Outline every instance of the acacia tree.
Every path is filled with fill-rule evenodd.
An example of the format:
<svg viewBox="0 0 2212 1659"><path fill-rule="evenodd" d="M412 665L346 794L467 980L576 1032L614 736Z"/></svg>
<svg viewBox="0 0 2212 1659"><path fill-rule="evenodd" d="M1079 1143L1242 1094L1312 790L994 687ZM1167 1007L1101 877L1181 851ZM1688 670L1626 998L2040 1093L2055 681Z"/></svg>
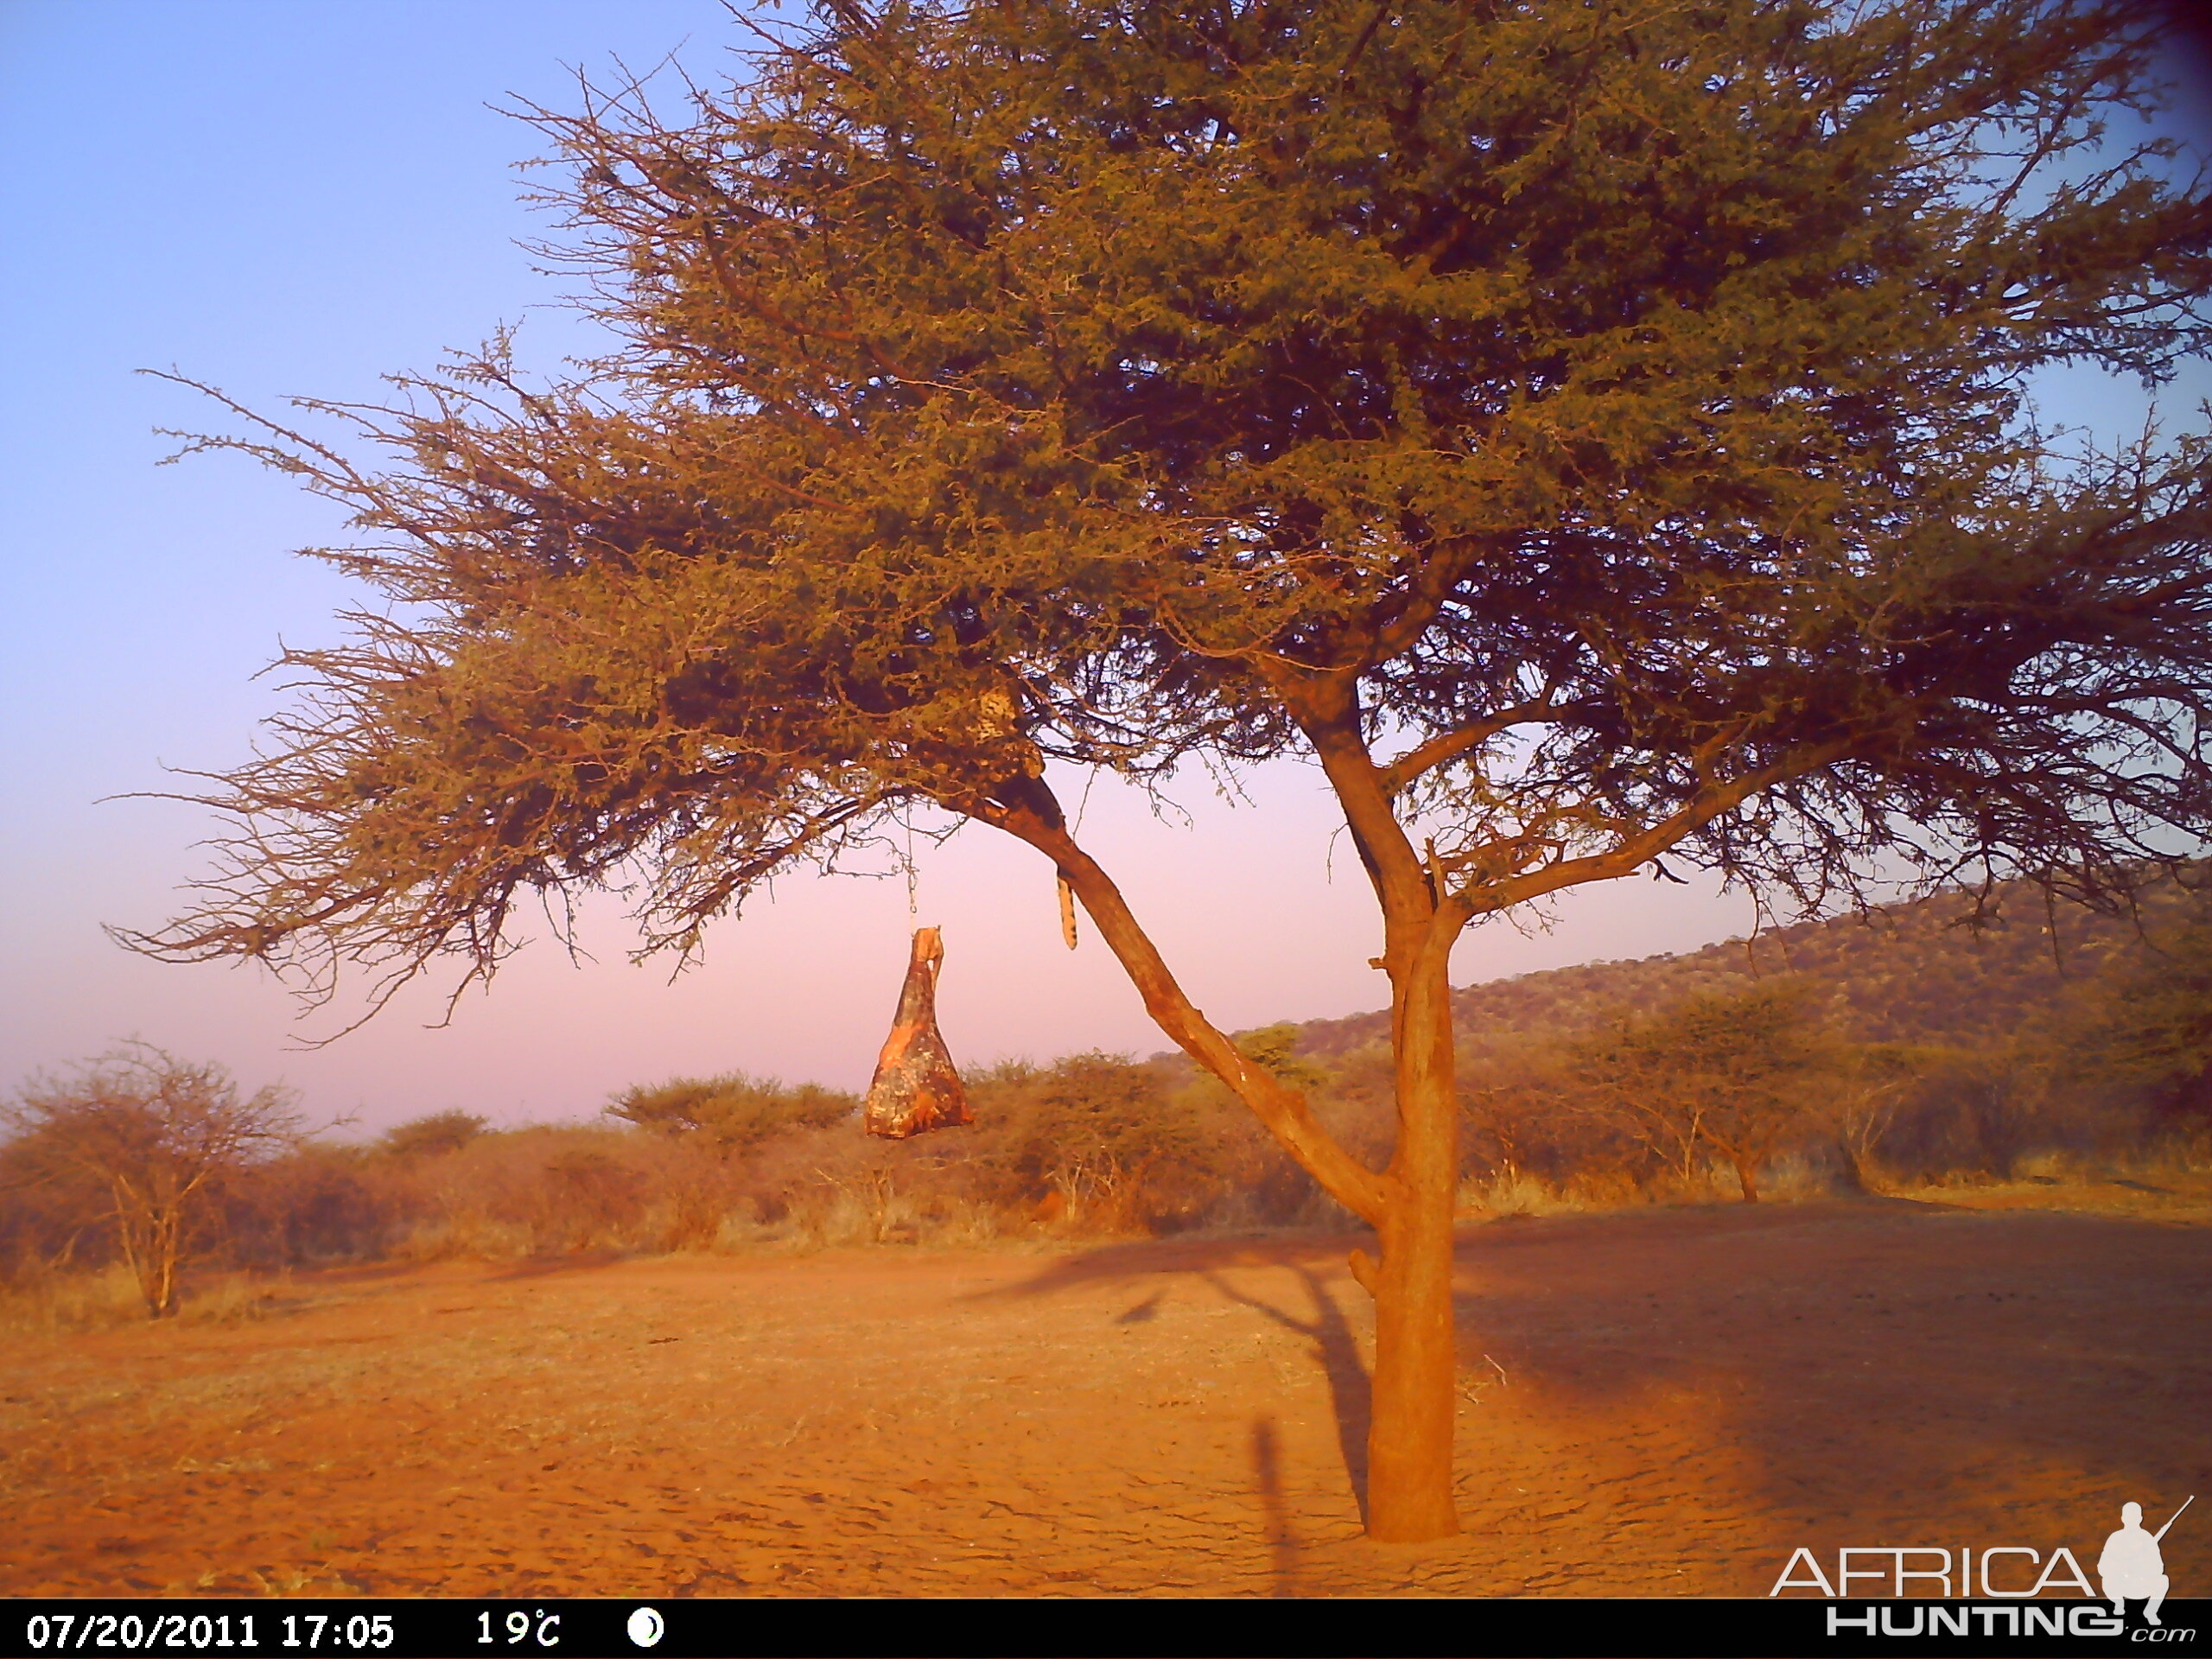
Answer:
<svg viewBox="0 0 2212 1659"><path fill-rule="evenodd" d="M187 1062L149 1045L135 1042L79 1067L71 1077L33 1077L0 1112L0 1120L16 1131L10 1158L22 1179L75 1185L112 1229L118 1253L132 1273L151 1319L176 1313L180 1271L202 1245L213 1203L223 1181L298 1143L302 1128L290 1090L271 1084L242 1098L235 1082L219 1064Z"/></svg>
<svg viewBox="0 0 2212 1659"><path fill-rule="evenodd" d="M2110 973L2088 1010L2061 1034L2071 1045L2068 1063L2076 1077L2142 1088L2177 1128L2212 1109L2212 905L2196 895L2179 918L2148 937L2144 957L2122 972Z"/></svg>
<svg viewBox="0 0 2212 1659"><path fill-rule="evenodd" d="M657 1085L637 1085L619 1091L604 1109L607 1114L644 1129L703 1142L720 1154L748 1153L775 1135L795 1129L823 1128L852 1116L860 1104L853 1096L810 1084L788 1088L778 1079L734 1072L707 1078L677 1077Z"/></svg>
<svg viewBox="0 0 2212 1659"><path fill-rule="evenodd" d="M392 457L373 464L273 423L230 439L353 507L363 543L321 555L377 591L349 645L287 655L305 691L265 752L203 793L241 823L197 909L134 944L170 957L256 957L329 993L344 963L377 963L378 995L444 957L489 976L522 900L626 884L649 950L682 950L779 869L862 857L890 818L921 807L1005 830L1057 869L1166 1030L1380 1240L1351 1265L1376 1302L1368 1516L1374 1536L1409 1541L1452 1533L1453 1084L1449 952L1471 921L1673 858L1814 905L1847 891L1874 860L1936 883L2018 872L2095 898L2207 819L2208 565L2202 439L2074 454L2031 419L2027 377L2076 361L2158 378L2208 341L2208 212L2160 148L2107 130L2158 104L2154 27L2122 0L1227 1L1202 7L1016 0L960 8L839 2L664 120L634 85L528 114L556 145L575 258L621 349L560 382L523 384L501 342L350 416ZM1194 1007L1047 782L1055 764L1158 785L1179 765L1317 761L1375 888L1390 989L1398 1138L1383 1168L1354 1156Z"/></svg>
<svg viewBox="0 0 2212 1659"><path fill-rule="evenodd" d="M1047 1187L1046 1200L1061 1215L1128 1224L1140 1215L1147 1196L1161 1196L1162 1173L1204 1177L1209 1151L1189 1103L1173 1098L1160 1073L1121 1057L1094 1053L1069 1056L1034 1078L1013 1154L1020 1172Z"/></svg>
<svg viewBox="0 0 2212 1659"><path fill-rule="evenodd" d="M1600 1109L1687 1180L1708 1149L1724 1158L1737 1174L1743 1200L1758 1201L1757 1172L1802 1119L1810 1106L1807 1091L1816 1072L1834 1064L1834 1052L1813 1033L1806 987L1771 982L1744 991L1694 995L1649 1020L1628 1019L1570 1047L1582 1087L1595 1097Z"/></svg>

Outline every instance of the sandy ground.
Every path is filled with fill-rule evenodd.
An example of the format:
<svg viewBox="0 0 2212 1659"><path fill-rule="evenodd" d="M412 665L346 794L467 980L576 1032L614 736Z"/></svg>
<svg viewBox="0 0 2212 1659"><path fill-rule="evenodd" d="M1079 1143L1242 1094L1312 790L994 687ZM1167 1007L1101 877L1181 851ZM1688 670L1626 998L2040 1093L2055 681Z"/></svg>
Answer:
<svg viewBox="0 0 2212 1659"><path fill-rule="evenodd" d="M13 1340L0 1357L0 1592L391 1593L1764 1594L1796 1545L2069 1545L2087 1565L2130 1497L2158 1521L2189 1491L2204 1495L2165 1544L2177 1595L2212 1587L2212 1229L2153 1221L1872 1201L1532 1218L1468 1228L1460 1252L1463 1400L1457 1474L1465 1535L1435 1547L1376 1547L1359 1533L1367 1306L1342 1265L1348 1240L1307 1237L1131 1244L1045 1254L878 1249L806 1255L450 1266L304 1278L261 1320Z"/></svg>

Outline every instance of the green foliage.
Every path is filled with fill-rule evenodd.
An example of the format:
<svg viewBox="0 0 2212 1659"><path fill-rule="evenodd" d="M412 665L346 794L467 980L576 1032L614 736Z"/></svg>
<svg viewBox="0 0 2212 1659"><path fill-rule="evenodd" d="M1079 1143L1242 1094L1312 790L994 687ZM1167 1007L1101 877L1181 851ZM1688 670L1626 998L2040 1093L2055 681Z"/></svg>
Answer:
<svg viewBox="0 0 2212 1659"><path fill-rule="evenodd" d="M413 1183L409 1178L421 1166L434 1166L457 1147L423 1147L404 1158L366 1156L356 1147L308 1141L226 1184L222 1197L222 1258L237 1268L281 1268L381 1257L403 1231Z"/></svg>
<svg viewBox="0 0 2212 1659"><path fill-rule="evenodd" d="M1717 1101L1740 1095L1760 1102L1779 1094L1788 1080L1802 1075L1824 1061L1825 1050L1813 1034L1809 988L1799 981L1770 982L1735 994L1709 993L1687 998L1648 1019L1627 1020L1606 1036L1580 1046L1578 1052L1587 1059L1654 1080L1670 1079L1683 1093L1700 1093Z"/></svg>
<svg viewBox="0 0 2212 1659"><path fill-rule="evenodd" d="M1326 1072L1297 1052L1302 1031L1295 1022L1283 1021L1231 1035L1240 1052L1285 1084L1303 1090L1317 1089L1326 1082Z"/></svg>
<svg viewBox="0 0 2212 1659"><path fill-rule="evenodd" d="M1648 1018L1630 1018L1571 1046L1569 1056L1588 1099L1626 1125L1630 1135L1688 1179L1700 1152L1708 1147L1727 1159L1738 1173L1745 1201L1757 1198L1757 1169L1789 1135L1806 1110L1810 1078L1831 1064L1831 1050L1815 1034L1808 988L1801 983L1769 982L1739 993L1694 995Z"/></svg>
<svg viewBox="0 0 2212 1659"><path fill-rule="evenodd" d="M1845 1191L1900 1179L2005 1174L2055 1153L2133 1156L2196 1121L2212 962L2195 875L2140 893L2143 933L2120 919L2001 888L1979 930L1965 904L1927 905L1790 928L1677 957L1560 969L1456 992L1463 1031L1465 1176L1516 1203L1624 1201L1707 1192L1704 1162L1715 1157ZM733 1075L626 1090L608 1111L629 1129L489 1131L469 1113L441 1112L388 1130L372 1152L306 1143L229 1173L202 1232L237 1264L276 1266L413 1251L531 1252L709 1248L741 1239L976 1243L1039 1228L1119 1232L1344 1220L1225 1087L1179 1058L1142 1063L1096 1054L977 1069L968 1077L978 1121L959 1135L886 1145L856 1133L851 1096ZM1387 1017L1262 1027L1236 1037L1244 1055L1300 1090L1337 1139L1376 1161L1386 1155L1395 1105L1386 1046L1347 1044ZM42 1160L45 1141L21 1135L0 1146L0 1244L30 1268L98 1266L118 1249L100 1185ZM1753 979L1747 969L1787 963L1790 977Z"/></svg>
<svg viewBox="0 0 2212 1659"><path fill-rule="evenodd" d="M1172 1092L1158 1069L1096 1052L1069 1057L1029 1079L1026 1100L1010 1136L1013 1164L1037 1191L1058 1195L1062 1212L1111 1226L1142 1223L1147 1205L1171 1206L1211 1171L1219 1152L1201 1132L1191 1103Z"/></svg>
<svg viewBox="0 0 2212 1659"><path fill-rule="evenodd" d="M856 1096L810 1084L790 1087L773 1078L754 1078L739 1071L706 1078L677 1077L659 1084L633 1086L620 1092L605 1109L607 1114L645 1129L692 1141L719 1154L742 1153L778 1135L801 1128L823 1128L844 1121L859 1109Z"/></svg>
<svg viewBox="0 0 2212 1659"><path fill-rule="evenodd" d="M1824 1012L1826 1058L1807 1077L1806 1111L1791 1136L1808 1156L1831 1146L1845 1186L1904 1175L2000 1174L2041 1152L2120 1154L2188 1130L2202 1109L2207 976L2201 956L2203 866L2141 888L2134 915L2107 915L2009 885L1974 900L1933 901L1784 928L1683 955L1549 970L1455 992L1471 1154L1478 1169L1508 1174L1526 1168L1554 1179L1615 1166L1629 1155L1601 1122L1572 1110L1581 1080L1561 1057L1578 1044L1689 1001L1747 996L1783 969ZM1378 1014L1303 1027L1304 1049L1332 1058L1338 1076L1376 1064Z"/></svg>

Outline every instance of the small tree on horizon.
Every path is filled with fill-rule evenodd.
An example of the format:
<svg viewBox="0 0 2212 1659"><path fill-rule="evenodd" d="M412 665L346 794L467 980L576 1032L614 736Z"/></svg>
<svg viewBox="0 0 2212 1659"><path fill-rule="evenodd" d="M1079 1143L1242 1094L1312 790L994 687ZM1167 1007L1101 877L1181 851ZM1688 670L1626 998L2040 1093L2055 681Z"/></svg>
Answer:
<svg viewBox="0 0 2212 1659"><path fill-rule="evenodd" d="M501 343L403 387L398 408L339 410L392 457L378 469L284 426L226 439L353 507L365 543L321 555L376 591L350 644L287 654L305 690L268 751L201 795L239 822L200 906L134 946L176 960L253 957L333 995L345 963L378 965L372 1007L442 958L490 976L521 900L632 889L646 950L683 951L779 870L878 856L885 828L918 810L1002 830L1058 871L1160 1025L1378 1237L1351 1266L1376 1302L1367 1521L1382 1540L1453 1533L1452 1205L1458 1174L1449 957L1468 925L1582 884L1688 863L1809 907L1857 893L1878 863L1926 887L2018 874L2096 900L2211 823L2212 574L2202 435L2088 454L2034 424L2027 377L2066 362L2158 378L2212 341L2207 207L2167 180L2171 146L2123 143L2114 127L2158 104L2157 27L2120 0L1713 0L1684 6L1293 0L1201 8L1023 0L961 9L838 1L671 122L632 85L531 118L557 148L577 260L620 349L568 382L525 386ZM1063 810L1047 769L1101 769L1158 788L1179 768L1289 756L1319 766L1376 892L1390 1000L1398 1136L1381 1168L1334 1140L1303 1096L1205 1018Z"/></svg>
<svg viewBox="0 0 2212 1659"><path fill-rule="evenodd" d="M383 1133L376 1144L380 1152L403 1161L434 1158L455 1153L486 1132L489 1122L481 1116L457 1109L448 1109L403 1122Z"/></svg>
<svg viewBox="0 0 2212 1659"><path fill-rule="evenodd" d="M811 1084L787 1086L778 1079L734 1071L702 1078L679 1077L658 1084L632 1086L616 1092L604 1109L605 1114L650 1132L702 1142L721 1155L746 1153L776 1135L794 1129L824 1128L854 1116L861 1103L855 1096Z"/></svg>

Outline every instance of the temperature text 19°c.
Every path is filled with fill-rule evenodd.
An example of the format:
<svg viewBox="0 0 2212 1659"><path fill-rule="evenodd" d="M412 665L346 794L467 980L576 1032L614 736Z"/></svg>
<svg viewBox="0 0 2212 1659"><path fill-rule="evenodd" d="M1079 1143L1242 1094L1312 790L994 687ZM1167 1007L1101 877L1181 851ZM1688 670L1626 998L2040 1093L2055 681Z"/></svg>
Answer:
<svg viewBox="0 0 2212 1659"><path fill-rule="evenodd" d="M480 1613L479 1645L490 1644L502 1640L509 1646L531 1642L536 1647L548 1649L559 1645L560 1615L539 1610L533 1615L518 1609L505 1614L500 1632L494 1632L493 1615L488 1611Z"/></svg>

